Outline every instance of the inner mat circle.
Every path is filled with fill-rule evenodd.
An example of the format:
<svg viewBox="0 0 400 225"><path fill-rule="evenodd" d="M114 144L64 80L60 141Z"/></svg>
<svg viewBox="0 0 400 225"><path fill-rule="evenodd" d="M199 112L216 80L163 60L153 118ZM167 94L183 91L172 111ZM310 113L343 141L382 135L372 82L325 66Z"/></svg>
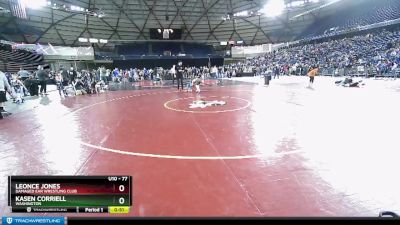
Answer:
<svg viewBox="0 0 400 225"><path fill-rule="evenodd" d="M199 96L195 97L191 97L181 98L170 100L164 103L164 107L170 110L178 112L189 113L197 113L201 114L210 113L222 113L233 112L241 110L248 108L252 104L247 100L242 98L227 96L218 97L216 96ZM203 107L199 107L189 108L195 103L199 101L212 102L214 101L219 102L224 102L224 105L212 105Z"/></svg>

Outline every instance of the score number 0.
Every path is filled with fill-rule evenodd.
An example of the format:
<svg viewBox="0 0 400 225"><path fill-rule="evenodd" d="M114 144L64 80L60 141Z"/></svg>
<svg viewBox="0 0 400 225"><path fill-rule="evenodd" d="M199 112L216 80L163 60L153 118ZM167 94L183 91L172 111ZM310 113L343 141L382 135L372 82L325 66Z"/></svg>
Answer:
<svg viewBox="0 0 400 225"><path fill-rule="evenodd" d="M125 186L123 185L119 185L118 189L120 192L124 192L125 190ZM125 201L124 197L120 197L118 201L120 202L118 203L122 205L126 202Z"/></svg>
<svg viewBox="0 0 400 225"><path fill-rule="evenodd" d="M123 205L125 203L125 199L124 197L120 197L118 201L119 203L119 204ZM120 193L121 192L124 192L125 190L125 186L123 185L119 185L118 189ZM108 180L111 181L118 181L118 177L108 177ZM128 179L128 177L121 177L122 182L123 181L127 181Z"/></svg>

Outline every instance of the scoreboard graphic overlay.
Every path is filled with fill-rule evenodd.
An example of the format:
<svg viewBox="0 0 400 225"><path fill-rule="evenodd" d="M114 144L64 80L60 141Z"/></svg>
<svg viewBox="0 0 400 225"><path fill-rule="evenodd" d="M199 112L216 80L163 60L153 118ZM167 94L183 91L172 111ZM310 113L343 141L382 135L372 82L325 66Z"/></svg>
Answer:
<svg viewBox="0 0 400 225"><path fill-rule="evenodd" d="M128 213L132 202L132 176L8 176L8 204L14 213L108 213Z"/></svg>

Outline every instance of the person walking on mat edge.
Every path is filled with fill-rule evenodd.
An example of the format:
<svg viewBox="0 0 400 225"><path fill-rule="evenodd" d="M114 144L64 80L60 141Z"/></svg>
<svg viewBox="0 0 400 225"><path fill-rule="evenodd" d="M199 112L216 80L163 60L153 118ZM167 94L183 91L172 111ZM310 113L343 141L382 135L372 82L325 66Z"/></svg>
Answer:
<svg viewBox="0 0 400 225"><path fill-rule="evenodd" d="M309 78L310 78L309 82L309 86L307 87L312 87L313 83L314 83L314 79L318 72L318 67L316 66L314 66L313 69L311 69L308 73Z"/></svg>
<svg viewBox="0 0 400 225"><path fill-rule="evenodd" d="M178 64L176 68L176 75L178 87L178 91L180 87L181 85L181 90L185 89L184 88L183 83L183 69L184 71L181 60L179 63L178 61Z"/></svg>

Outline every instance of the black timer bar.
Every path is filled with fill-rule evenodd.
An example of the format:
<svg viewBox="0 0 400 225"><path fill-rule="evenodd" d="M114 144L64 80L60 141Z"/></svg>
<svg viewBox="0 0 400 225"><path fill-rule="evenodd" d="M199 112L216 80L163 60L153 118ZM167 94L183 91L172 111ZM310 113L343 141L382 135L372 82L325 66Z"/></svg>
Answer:
<svg viewBox="0 0 400 225"><path fill-rule="evenodd" d="M178 217L165 217L145 218L141 217L131 218L127 217L121 218L91 218L63 217L45 218L47 217L39 218L30 218L32 222L33 219L40 220L40 223L28 223L24 222L28 218L18 218L2 217L2 224L19 224L28 225L39 224L43 225L47 224L58 225L110 225L108 224L117 225L134 225L139 223L137 222L147 222L151 223L155 222L159 222L165 225L166 222L171 222L171 224L186 224L192 221L206 222L211 221L226 221L230 224L238 224L259 222L261 224L265 224L265 222L271 223L279 223L286 224L289 222L299 223L300 220L305 222L310 221L332 222L345 221L354 222L361 221L367 222L376 221L395 222L392 224L398 224L399 220L394 218L379 218L375 217L365 218L359 217L349 218L319 217L321 218L301 217L288 217L284 218L264 217L256 217L246 218L234 217L208 218L204 217L200 218Z"/></svg>
<svg viewBox="0 0 400 225"><path fill-rule="evenodd" d="M267 221L267 222L287 224L289 222L293 222L298 223L298 221L320 221L327 222L331 221L335 222L340 221L381 221L383 220L388 221L392 221L398 223L400 220L393 218L384 218L372 217L366 218L360 217L352 218L338 217L340 218L326 217L317 217L313 218L309 217L287 217L283 218L273 217L252 217L248 218L238 217L198 217L200 218L192 217L163 217L145 218L141 217L137 218L129 218L67 218L67 225L110 225L108 224L117 225L130 225L137 224L138 221L145 222L160 222L164 224L167 222L171 222L171 224L186 224L191 221L205 221L203 222L212 221L227 221L231 224L243 224L243 222L253 222L263 224Z"/></svg>

